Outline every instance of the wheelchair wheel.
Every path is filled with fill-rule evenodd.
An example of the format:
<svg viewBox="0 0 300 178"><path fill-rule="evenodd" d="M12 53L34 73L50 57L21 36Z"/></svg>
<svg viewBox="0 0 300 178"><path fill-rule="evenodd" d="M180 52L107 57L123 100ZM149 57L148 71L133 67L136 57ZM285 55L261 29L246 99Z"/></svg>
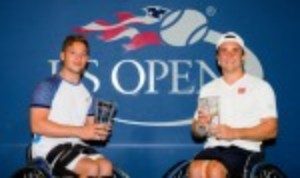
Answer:
<svg viewBox="0 0 300 178"><path fill-rule="evenodd" d="M276 166L272 164L264 163L258 163L258 164L254 166L250 174L250 178L287 178L287 176Z"/></svg>
<svg viewBox="0 0 300 178"><path fill-rule="evenodd" d="M12 175L12 178L48 178L47 174L42 170L36 167L33 167L27 166L19 170Z"/></svg>
<svg viewBox="0 0 300 178"><path fill-rule="evenodd" d="M186 172L187 172L188 167L190 163L190 161L184 160L177 162L176 164L169 168L165 174L164 173L163 178L186 178L187 176Z"/></svg>
<svg viewBox="0 0 300 178"><path fill-rule="evenodd" d="M129 175L119 168L115 166L114 165L113 174L113 178L130 178Z"/></svg>

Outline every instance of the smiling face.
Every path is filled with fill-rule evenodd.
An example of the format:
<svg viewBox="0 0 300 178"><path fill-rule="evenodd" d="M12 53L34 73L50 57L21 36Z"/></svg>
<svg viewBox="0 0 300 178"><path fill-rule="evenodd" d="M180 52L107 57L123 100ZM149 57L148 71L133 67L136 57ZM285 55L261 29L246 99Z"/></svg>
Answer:
<svg viewBox="0 0 300 178"><path fill-rule="evenodd" d="M79 41L74 41L69 45L61 52L60 57L63 63L63 65L62 70L70 74L77 75L81 75L84 71L87 64L88 58L88 51L87 46L83 43Z"/></svg>
<svg viewBox="0 0 300 178"><path fill-rule="evenodd" d="M243 49L238 43L234 42L223 42L219 47L217 53L217 57L218 63L222 70L222 73L225 74L238 72L238 73L242 72L243 74L243 63L244 51Z"/></svg>

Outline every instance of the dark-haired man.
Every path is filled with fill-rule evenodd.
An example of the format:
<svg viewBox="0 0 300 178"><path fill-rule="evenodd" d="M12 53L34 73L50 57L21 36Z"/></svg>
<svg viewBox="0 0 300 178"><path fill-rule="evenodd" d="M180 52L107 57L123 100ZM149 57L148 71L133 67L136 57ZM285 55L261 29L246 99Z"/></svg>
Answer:
<svg viewBox="0 0 300 178"><path fill-rule="evenodd" d="M205 136L206 140L202 151L196 155L188 170L188 176L191 178L223 178L228 177L233 178L238 177L242 177L244 167L249 156L253 153L257 153L261 152L261 145L264 140L275 138L277 133L277 112L274 93L272 88L267 82L248 74L244 71L245 49L244 41L240 36L233 32L229 32L222 35L218 41L216 47L217 52L216 55L218 66L220 67L222 76L210 82L201 88L199 98L215 97L219 97L219 124L210 125L211 119L210 115L200 109L196 110L192 126L193 133L197 136ZM208 134L203 135L203 127L207 130Z"/></svg>
<svg viewBox="0 0 300 178"><path fill-rule="evenodd" d="M82 81L81 78L86 68L89 56L89 45L87 41L84 37L77 35L71 35L66 37L63 43L60 55L62 65L59 73L39 83L34 92L31 103L30 112L31 129L34 134L32 145L32 158L39 157L46 159L49 164L53 169L54 174L60 175L66 172L72 172L82 177L108 177L112 176L112 163L102 155L98 153L91 147L85 144L82 140L106 140L111 130L111 125L96 123L93 116L93 99L90 93Z"/></svg>

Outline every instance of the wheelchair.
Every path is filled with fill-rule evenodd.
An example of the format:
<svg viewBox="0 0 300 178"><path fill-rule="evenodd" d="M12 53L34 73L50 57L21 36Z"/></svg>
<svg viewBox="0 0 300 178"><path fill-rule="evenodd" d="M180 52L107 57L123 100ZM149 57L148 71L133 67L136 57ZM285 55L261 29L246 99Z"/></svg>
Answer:
<svg viewBox="0 0 300 178"><path fill-rule="evenodd" d="M261 154L253 153L253 154L249 156L247 161L244 167L243 175L242 178L287 178L287 177L280 168L276 166L273 164L263 161L263 158ZM191 161L192 160L181 160L169 168L167 171L163 176L163 178L187 178L187 170Z"/></svg>
<svg viewBox="0 0 300 178"><path fill-rule="evenodd" d="M60 177L67 178L75 178L79 176L74 173L74 172L66 170L65 172L61 173L54 173L51 168L51 167L45 159L40 157L34 158L32 158L31 151L31 147L30 145L27 149L27 153L26 158L27 158L27 162L26 166L14 173L11 177L14 178L62 178ZM112 178L129 178L129 175L126 173L121 169L115 165L113 165L113 174Z"/></svg>

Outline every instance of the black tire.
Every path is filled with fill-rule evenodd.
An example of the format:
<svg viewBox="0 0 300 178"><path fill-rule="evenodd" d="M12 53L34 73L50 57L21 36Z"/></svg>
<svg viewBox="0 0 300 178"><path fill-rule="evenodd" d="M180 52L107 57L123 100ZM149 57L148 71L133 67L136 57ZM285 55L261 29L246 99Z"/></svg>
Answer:
<svg viewBox="0 0 300 178"><path fill-rule="evenodd" d="M190 163L190 161L185 160L181 160L183 161L180 161L175 164L167 170L167 171L163 176L163 178L186 178L187 176L186 172L187 172L188 167Z"/></svg>
<svg viewBox="0 0 300 178"><path fill-rule="evenodd" d="M29 167L25 167L19 170L12 175L12 178L48 178L46 174L40 169L35 167L33 167L27 166Z"/></svg>
<svg viewBox="0 0 300 178"><path fill-rule="evenodd" d="M115 166L114 165L113 174L113 178L130 178L130 176L122 170L119 168Z"/></svg>
<svg viewBox="0 0 300 178"><path fill-rule="evenodd" d="M276 166L272 164L266 163L259 163L253 167L250 174L250 178L287 178L287 177L283 172L281 169Z"/></svg>

